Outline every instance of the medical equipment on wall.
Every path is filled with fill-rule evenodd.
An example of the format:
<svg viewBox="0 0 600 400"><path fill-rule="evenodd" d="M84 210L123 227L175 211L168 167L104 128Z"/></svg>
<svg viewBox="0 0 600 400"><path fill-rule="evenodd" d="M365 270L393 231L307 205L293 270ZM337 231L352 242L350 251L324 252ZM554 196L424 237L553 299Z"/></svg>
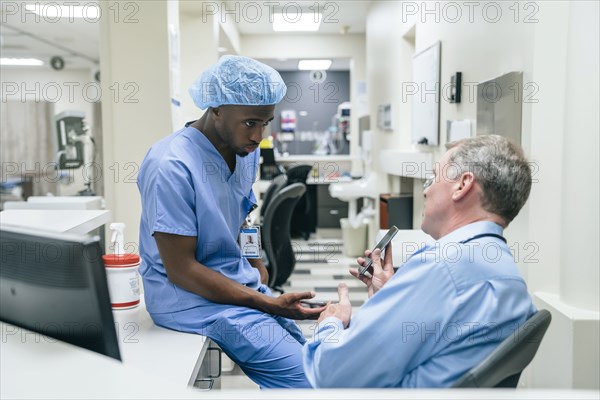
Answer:
<svg viewBox="0 0 600 400"><path fill-rule="evenodd" d="M350 126L351 102L343 102L338 106L337 113L337 121L338 133L342 135L345 140L350 140Z"/></svg>
<svg viewBox="0 0 600 400"><path fill-rule="evenodd" d="M295 110L281 110L281 132L295 132L297 127L297 119Z"/></svg>
<svg viewBox="0 0 600 400"><path fill-rule="evenodd" d="M327 154L334 155L344 151L344 149L349 150L350 131L349 127L350 121L351 102L343 102L338 107L336 112L332 117L332 122L328 129L324 132L318 145L319 150L316 151L315 154L323 155Z"/></svg>
<svg viewBox="0 0 600 400"><path fill-rule="evenodd" d="M84 122L85 112L71 110L62 112L58 114L54 117L54 124L56 133L57 153L57 169L61 170L68 169L76 169L93 163L94 153L94 143L89 131ZM95 195L91 188L91 177L89 171L85 170L83 174L86 189L78 193L81 195Z"/></svg>

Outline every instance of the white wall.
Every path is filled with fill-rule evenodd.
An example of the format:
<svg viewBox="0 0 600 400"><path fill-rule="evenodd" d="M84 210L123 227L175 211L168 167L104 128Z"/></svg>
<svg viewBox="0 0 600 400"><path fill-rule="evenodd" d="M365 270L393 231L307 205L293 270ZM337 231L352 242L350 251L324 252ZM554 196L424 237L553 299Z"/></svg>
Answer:
<svg viewBox="0 0 600 400"><path fill-rule="evenodd" d="M599 57L599 19L600 11L598 2L574 2L560 5L547 15L549 23L536 40L540 49L536 54L536 78L544 79L548 87L554 88L534 115L533 142L541 163L539 184L548 188L535 204L539 207L530 219L531 234L540 236L543 241L540 269L530 283L536 290L535 297L537 305L548 309L553 313L553 321L533 365L533 384L537 386L556 387L599 388L600 326L599 263L599 185L598 134L600 127L597 110L600 106ZM552 30L562 33L560 40L554 40L556 35ZM555 199L549 205L549 198Z"/></svg>
<svg viewBox="0 0 600 400"><path fill-rule="evenodd" d="M463 6L460 10L463 15L459 18L441 3L395 2L379 1L371 7L367 21L367 69L371 115L372 121L376 121L377 106L391 102L398 122L393 133L378 131L375 152L387 148L411 149L411 104L414 97L406 92L406 85L412 83L412 56L438 41L442 41L441 86L449 84L451 75L458 71L462 72L464 82L473 88L475 83L489 79L511 71L524 71L524 82L530 82L532 72L533 24L515 23L507 7L513 3L502 3L503 17L493 24L484 19L494 17L491 10L484 16L481 5L474 9L473 17L469 17L469 9ZM417 146L423 151L433 152L435 161L445 151L443 145L446 141L446 120L476 119L476 97L473 90L464 90L461 104L451 104L442 95L440 107L440 146L434 147ZM414 181L414 226L420 227L422 206L421 181ZM513 223L509 231L511 238L516 242L523 243L523 225L527 212L526 207ZM530 118L530 107L525 104L523 122L523 142L528 149ZM414 47L403 35L415 25ZM414 95L420 99L422 92Z"/></svg>
<svg viewBox="0 0 600 400"><path fill-rule="evenodd" d="M204 112L196 107L188 92L188 89L194 81L206 68L215 63L218 59L217 47L218 45L218 36L215 27L215 19L212 17L204 17L198 14L181 13L180 19L181 37L181 98L183 121L186 122L198 119Z"/></svg>
<svg viewBox="0 0 600 400"><path fill-rule="evenodd" d="M600 243L599 230L599 158L598 154L600 125L599 118L600 103L599 98L600 83L599 74L599 22L600 8L598 2L578 2L571 5L570 12L567 58L566 89L564 100L565 113L563 157L564 161L561 190L562 200L562 216L561 221L564 234L561 256L561 265L569 268L561 268L561 295L567 303L585 309L600 311L600 299L598 285L600 281L599 268L600 259L598 246L591 246L587 243Z"/></svg>
<svg viewBox="0 0 600 400"><path fill-rule="evenodd" d="M53 103L55 114L65 111L80 111L85 113L86 123L90 128L94 125L92 107L94 102L100 101L102 94L99 83L95 82L90 69L66 69L59 71L52 70L48 65L40 67L2 67L1 71L2 93L2 101L47 101ZM79 190L84 190L83 169L68 170L69 180L60 184L58 188L58 192L53 195L76 195ZM89 132L93 136L94 132Z"/></svg>
<svg viewBox="0 0 600 400"><path fill-rule="evenodd" d="M378 1L371 7L367 21L367 74L372 122L376 120L377 105L391 101L397 115L401 117L395 133L377 132L375 152L385 148L410 149L410 102L401 97L401 83L412 79L406 68L412 49L402 35L416 21L415 52L419 51L438 40L442 42L441 85L446 84L454 72L462 71L464 82L480 82L511 71L523 71L523 81L538 92L526 92L532 102L523 103L522 144L528 156L536 165L532 192L528 203L506 232L531 292L546 291L534 296L537 306L552 309L555 319L529 372L523 376L521 384L537 387L576 387L599 388L598 321L599 290L598 221L598 86L598 2L541 2L533 3L495 2L484 15L483 10L490 2L476 2L471 22L465 3L455 2L394 2ZM442 99L440 110L440 146L424 151L433 151L435 161L442 155L446 136L445 123L448 119L476 119L476 98L465 90L462 104L450 104ZM415 180L414 189L415 201L414 220L419 223L422 210L421 182ZM463 18L458 22L450 23L455 16L443 4L462 5ZM502 7L502 18L493 23L495 4ZM520 8L516 23L515 4ZM525 24L526 16L536 20Z"/></svg>

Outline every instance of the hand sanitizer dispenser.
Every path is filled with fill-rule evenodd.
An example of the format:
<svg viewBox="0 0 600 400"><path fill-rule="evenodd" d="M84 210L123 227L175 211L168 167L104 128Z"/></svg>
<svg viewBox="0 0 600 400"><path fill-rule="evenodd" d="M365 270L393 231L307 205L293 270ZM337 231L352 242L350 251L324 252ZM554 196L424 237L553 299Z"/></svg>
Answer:
<svg viewBox="0 0 600 400"><path fill-rule="evenodd" d="M105 265L108 285L111 302L113 309L126 309L138 306L140 302L140 292L138 271L140 263L140 257L136 254L125 253L124 248L124 234L125 224L121 223L111 223L109 227L112 232L111 237L111 242L114 248L114 253L102 256Z"/></svg>

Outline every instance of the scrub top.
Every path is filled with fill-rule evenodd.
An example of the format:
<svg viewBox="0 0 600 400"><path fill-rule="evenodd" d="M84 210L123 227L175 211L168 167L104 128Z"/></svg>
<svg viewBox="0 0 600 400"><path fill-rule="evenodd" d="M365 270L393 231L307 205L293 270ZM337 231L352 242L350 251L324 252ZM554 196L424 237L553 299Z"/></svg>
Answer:
<svg viewBox="0 0 600 400"><path fill-rule="evenodd" d="M213 303L196 294L175 285L168 280L153 234L157 232L197 237L196 261L243 285L257 290L261 285L259 271L251 266L242 255L237 240L239 229L256 200L252 190L258 168L259 152L254 152L245 157L237 156L235 169L232 174L223 158L207 137L188 123L185 127L155 144L148 152L141 166L137 182L141 194L142 210L140 229L140 253L142 260L140 270L143 280L147 310L152 314L170 313L198 307L206 307L206 311L198 314L198 322L202 324L203 316L208 317L227 306Z"/></svg>

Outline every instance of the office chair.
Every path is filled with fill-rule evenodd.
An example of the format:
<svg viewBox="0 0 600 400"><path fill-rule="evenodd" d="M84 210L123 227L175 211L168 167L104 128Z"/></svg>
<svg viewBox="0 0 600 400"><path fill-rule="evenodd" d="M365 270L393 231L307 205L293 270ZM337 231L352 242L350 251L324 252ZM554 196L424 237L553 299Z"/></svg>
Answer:
<svg viewBox="0 0 600 400"><path fill-rule="evenodd" d="M309 198L308 186L307 188L307 192L302 195L297 204L292 215L291 230L292 237L302 237L305 241L309 238L311 233L315 231L316 221L311 221L311 202ZM308 165L299 165L288 169L286 173L288 180L288 185L295 183L300 183L306 186L306 181L311 170L312 170L312 166ZM313 215L316 216L316 211Z"/></svg>
<svg viewBox="0 0 600 400"><path fill-rule="evenodd" d="M264 216L273 197L277 193L287 185L287 175L279 175L274 178L264 195L260 211L261 219L264 220Z"/></svg>
<svg viewBox="0 0 600 400"><path fill-rule="evenodd" d="M286 282L293 271L296 261L295 256L291 242L290 231L290 224L293 210L301 196L306 192L306 186L297 182L282 189L274 195L265 212L262 229L262 233L263 247L267 256L267 269L269 273L269 279L268 286L283 293L281 286Z"/></svg>
<svg viewBox="0 0 600 400"><path fill-rule="evenodd" d="M488 356L476 366L463 375L452 387L459 388L490 388L494 387L511 388L516 388L522 371L532 360L551 321L551 313L546 310L540 310L508 337Z"/></svg>

